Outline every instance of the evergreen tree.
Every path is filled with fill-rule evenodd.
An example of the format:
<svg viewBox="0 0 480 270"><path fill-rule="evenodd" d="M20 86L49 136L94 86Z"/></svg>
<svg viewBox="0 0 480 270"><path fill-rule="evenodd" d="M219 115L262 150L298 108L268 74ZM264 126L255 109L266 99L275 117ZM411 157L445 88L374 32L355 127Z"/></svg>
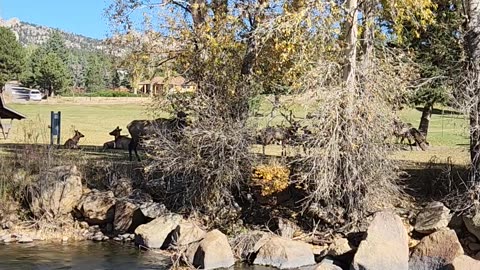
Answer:
<svg viewBox="0 0 480 270"><path fill-rule="evenodd" d="M86 88L88 92L95 92L103 89L105 86L103 70L101 65L101 61L97 55L93 55L89 57L86 78Z"/></svg>
<svg viewBox="0 0 480 270"><path fill-rule="evenodd" d="M23 49L20 44L17 40L13 32L4 27L0 27L0 89L2 89L5 84L8 80L17 79L22 71L24 67L24 53Z"/></svg>
<svg viewBox="0 0 480 270"><path fill-rule="evenodd" d="M50 52L43 55L42 59L40 61L41 65L37 69L38 75L37 81L41 88L46 90L49 96L57 93L64 92L69 84L70 81L68 71L66 65L58 55L52 52Z"/></svg>

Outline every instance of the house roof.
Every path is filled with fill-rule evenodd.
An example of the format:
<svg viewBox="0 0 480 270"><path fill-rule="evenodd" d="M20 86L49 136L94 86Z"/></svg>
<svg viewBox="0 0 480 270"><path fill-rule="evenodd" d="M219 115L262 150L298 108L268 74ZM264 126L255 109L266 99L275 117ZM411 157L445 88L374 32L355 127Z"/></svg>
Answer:
<svg viewBox="0 0 480 270"><path fill-rule="evenodd" d="M186 79L185 78L181 76L169 77L162 77L158 76L156 77L155 77L151 80L146 80L139 83L140 85L159 84L166 84L170 85L179 86L185 85L186 81Z"/></svg>
<svg viewBox="0 0 480 270"><path fill-rule="evenodd" d="M0 118L3 119L13 119L20 120L25 118L27 117L13 110L6 107L3 98L3 97L0 93Z"/></svg>

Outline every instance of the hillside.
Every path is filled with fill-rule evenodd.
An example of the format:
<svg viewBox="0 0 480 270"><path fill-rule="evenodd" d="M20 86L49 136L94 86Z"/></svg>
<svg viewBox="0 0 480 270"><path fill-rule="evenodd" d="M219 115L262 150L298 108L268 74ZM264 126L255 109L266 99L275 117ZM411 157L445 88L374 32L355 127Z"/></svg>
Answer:
<svg viewBox="0 0 480 270"><path fill-rule="evenodd" d="M58 29L37 25L26 22L23 22L16 18L14 18L7 20L0 19L0 26L6 27L12 30L15 34L22 45L39 45L45 43L51 32L57 30L63 35L67 47L70 48L81 49L89 51L100 50L105 50L106 48L102 40L100 40L66 32Z"/></svg>

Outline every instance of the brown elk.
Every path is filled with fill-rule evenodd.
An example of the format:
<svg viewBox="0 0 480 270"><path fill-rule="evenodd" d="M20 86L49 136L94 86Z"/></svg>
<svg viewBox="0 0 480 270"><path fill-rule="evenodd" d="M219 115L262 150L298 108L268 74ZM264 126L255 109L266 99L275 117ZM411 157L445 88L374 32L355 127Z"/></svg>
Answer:
<svg viewBox="0 0 480 270"><path fill-rule="evenodd" d="M64 144L64 147L67 149L78 149L78 143L80 139L81 138L85 137L82 133L77 130L74 130L74 135L71 139L70 137Z"/></svg>
<svg viewBox="0 0 480 270"><path fill-rule="evenodd" d="M274 127L267 127L263 129L257 134L256 138L256 142L262 145L262 152L265 156L265 147L270 144L277 143L282 146L282 150L281 155L284 156L286 155L286 146L293 143L297 135L297 132L300 126L298 122L292 120L291 126L287 127L280 126Z"/></svg>
<svg viewBox="0 0 480 270"><path fill-rule="evenodd" d="M415 145L418 146L424 151L426 150L429 144L426 140L426 139L417 129L413 127L411 123L404 123L399 120L395 119L394 122L394 129L393 133L397 140L400 139L400 144L404 144L403 143L406 138L410 147L410 150L413 150L413 146L412 148L413 143L411 142L415 142Z"/></svg>
<svg viewBox="0 0 480 270"><path fill-rule="evenodd" d="M105 149L121 149L128 150L131 139L129 137L121 135L122 128L121 130L118 125L117 128L110 132L109 135L114 136L115 140L113 141L106 142L103 147Z"/></svg>
<svg viewBox="0 0 480 270"><path fill-rule="evenodd" d="M168 119L164 118L160 118L153 120L135 120L128 124L127 127L131 136L131 140L128 148L130 161L132 161L132 151L134 152L139 162L140 158L137 151L138 145L146 138L152 137L156 134L160 133L171 136L172 139L176 140L180 138L179 136L181 132L187 125L187 119L186 121L187 114L181 111L177 113L176 117Z"/></svg>

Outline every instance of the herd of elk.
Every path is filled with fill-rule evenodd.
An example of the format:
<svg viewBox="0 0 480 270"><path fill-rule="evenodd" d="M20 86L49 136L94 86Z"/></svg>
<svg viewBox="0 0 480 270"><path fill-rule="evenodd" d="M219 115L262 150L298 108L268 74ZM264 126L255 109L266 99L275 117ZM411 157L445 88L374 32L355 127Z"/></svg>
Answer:
<svg viewBox="0 0 480 270"><path fill-rule="evenodd" d="M154 137L156 135L171 136L172 139L177 140L181 137L183 129L187 126L186 113L179 111L174 118L160 118L153 120L135 120L128 124L127 128L132 138L120 134L122 129L118 126L108 134L116 138L112 141L107 142L103 145L103 149L121 149L129 151L129 160L133 159L132 151L140 162L140 158L136 149L143 140ZM262 145L262 152L265 156L265 146L272 144L280 144L282 148L281 155L285 157L287 145L296 146L302 146L304 153L308 153L308 151L313 145L315 135L311 130L304 126L302 127L298 121L293 120L292 115L288 117L282 114L289 123L289 126L268 126L260 130L255 137L256 143ZM397 143L400 138L400 144L407 140L412 151L412 145L416 145L425 151L429 145L423 134L409 123L404 123L396 119L393 122L393 135L396 137ZM78 149L79 140L85 136L76 129L73 137L68 139L63 146L67 149Z"/></svg>

